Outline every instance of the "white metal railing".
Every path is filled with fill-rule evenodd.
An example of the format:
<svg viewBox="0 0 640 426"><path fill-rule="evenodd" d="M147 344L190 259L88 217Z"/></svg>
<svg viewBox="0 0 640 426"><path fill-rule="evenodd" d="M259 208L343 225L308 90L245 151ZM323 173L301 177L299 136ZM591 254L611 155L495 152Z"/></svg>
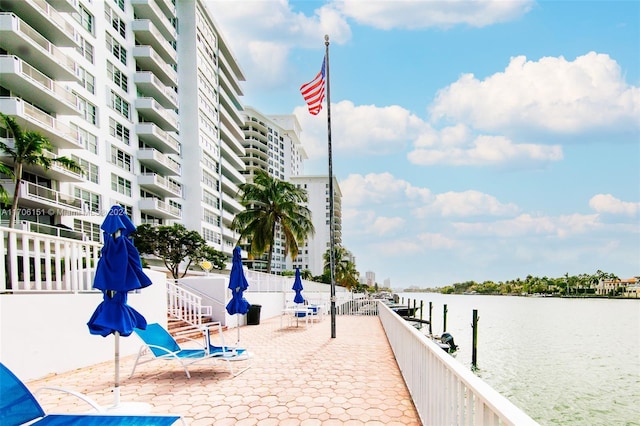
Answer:
<svg viewBox="0 0 640 426"><path fill-rule="evenodd" d="M197 327L202 326L202 316L212 316L212 306L202 306L202 297L194 293L179 286L175 283L167 280L168 314L178 319L184 321Z"/></svg>
<svg viewBox="0 0 640 426"><path fill-rule="evenodd" d="M370 299L363 294L355 293L351 299L338 300L336 303L336 315L349 315L370 316L374 316L378 315L378 301L374 299Z"/></svg>
<svg viewBox="0 0 640 426"><path fill-rule="evenodd" d="M0 292L24 293L37 291L42 292L54 292L73 293L94 291L92 286L101 247L101 243L59 237L10 228L0 227L0 252L3 256L0 262Z"/></svg>
<svg viewBox="0 0 640 426"><path fill-rule="evenodd" d="M444 351L434 342L421 333L382 302L378 302L379 316L397 362L423 425L512 425L516 426L538 425L534 420Z"/></svg>

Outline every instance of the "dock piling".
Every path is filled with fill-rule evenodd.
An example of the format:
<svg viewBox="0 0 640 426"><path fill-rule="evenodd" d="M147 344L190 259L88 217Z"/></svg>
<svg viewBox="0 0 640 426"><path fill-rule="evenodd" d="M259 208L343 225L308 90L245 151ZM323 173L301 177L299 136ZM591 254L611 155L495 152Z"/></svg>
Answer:
<svg viewBox="0 0 640 426"><path fill-rule="evenodd" d="M446 332L447 326L447 313L448 311L447 304L444 304L443 311L443 333Z"/></svg>
<svg viewBox="0 0 640 426"><path fill-rule="evenodd" d="M472 336L473 334L472 341L472 369L477 369L477 331L478 313L477 309L473 309L472 326Z"/></svg>

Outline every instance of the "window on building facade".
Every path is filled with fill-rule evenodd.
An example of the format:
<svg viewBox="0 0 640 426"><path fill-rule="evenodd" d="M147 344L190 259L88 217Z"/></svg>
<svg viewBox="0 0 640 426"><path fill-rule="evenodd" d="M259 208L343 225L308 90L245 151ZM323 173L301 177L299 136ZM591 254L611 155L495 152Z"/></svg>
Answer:
<svg viewBox="0 0 640 426"><path fill-rule="evenodd" d="M133 171L132 162L132 157L125 152L112 145L111 148L111 163L126 171L131 172Z"/></svg>
<svg viewBox="0 0 640 426"><path fill-rule="evenodd" d="M82 200L88 207L91 212L97 214L102 214L101 209L101 197L100 195L84 189L76 187L74 190L74 196Z"/></svg>
<svg viewBox="0 0 640 426"><path fill-rule="evenodd" d="M83 68L79 66L77 68L77 74L81 80L81 84L89 93L95 94L95 77Z"/></svg>
<svg viewBox="0 0 640 426"><path fill-rule="evenodd" d="M79 157L75 155L71 155L71 158L83 169L84 175L87 179L89 181L93 183L99 184L99 169L97 165L92 163L85 159Z"/></svg>
<svg viewBox="0 0 640 426"><path fill-rule="evenodd" d="M110 135L127 145L130 145L130 132L128 128L123 125L112 118L108 121L110 122Z"/></svg>
<svg viewBox="0 0 640 426"><path fill-rule="evenodd" d="M125 0L113 0L116 5L123 11L125 10L125 4L124 6Z"/></svg>
<svg viewBox="0 0 640 426"><path fill-rule="evenodd" d="M99 242L101 233L100 224L92 223L93 222L83 221L78 219L74 219L73 225L73 229L78 232L81 232L86 235L89 239L91 241Z"/></svg>
<svg viewBox="0 0 640 426"><path fill-rule="evenodd" d="M144 224L150 224L156 226L162 225L163 223L163 219L155 217L155 216L145 213L141 212L141 222Z"/></svg>
<svg viewBox="0 0 640 426"><path fill-rule="evenodd" d="M119 15L105 4L105 17L108 23L109 21L112 27L124 38L126 37L126 25L124 21L118 16Z"/></svg>
<svg viewBox="0 0 640 426"><path fill-rule="evenodd" d="M213 207L217 209L219 209L219 201L217 197L205 190L203 190L203 197L202 201L206 204Z"/></svg>
<svg viewBox="0 0 640 426"><path fill-rule="evenodd" d="M124 178L115 174L111 174L111 189L121 194L128 196L132 196L131 182Z"/></svg>
<svg viewBox="0 0 640 426"><path fill-rule="evenodd" d="M78 110L82 113L82 117L88 122L94 125L97 125L97 107L91 103L74 92L77 97L78 101Z"/></svg>
<svg viewBox="0 0 640 426"><path fill-rule="evenodd" d="M130 106L128 102L127 102L121 97L117 94L111 90L110 94L111 94L110 98L111 106L114 110L120 113L124 118L130 119Z"/></svg>
<svg viewBox="0 0 640 426"><path fill-rule="evenodd" d="M79 127L75 124L71 122L71 127L78 135L78 139L86 150L94 154L98 154L97 136L88 132L88 131Z"/></svg>
<svg viewBox="0 0 640 426"><path fill-rule="evenodd" d="M119 44L111 35L107 33L105 37L106 41L106 47L122 64L127 65L127 53L126 49Z"/></svg>
<svg viewBox="0 0 640 426"><path fill-rule="evenodd" d="M94 36L94 17L82 4L78 4L78 13L75 13L74 16L75 20L80 23L83 28L88 32Z"/></svg>
<svg viewBox="0 0 640 426"><path fill-rule="evenodd" d="M93 46L82 37L78 35L79 39L78 46L76 49L79 53L83 57L93 64L94 62L94 50Z"/></svg>
<svg viewBox="0 0 640 426"><path fill-rule="evenodd" d="M126 75L115 66L111 62L107 61L107 73L110 80L112 81L125 92L128 92L128 79Z"/></svg>

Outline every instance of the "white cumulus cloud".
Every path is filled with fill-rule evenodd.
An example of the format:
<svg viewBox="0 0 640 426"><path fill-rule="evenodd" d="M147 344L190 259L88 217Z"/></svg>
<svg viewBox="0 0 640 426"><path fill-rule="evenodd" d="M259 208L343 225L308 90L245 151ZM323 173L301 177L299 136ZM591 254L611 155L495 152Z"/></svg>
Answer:
<svg viewBox="0 0 640 426"><path fill-rule="evenodd" d="M537 61L529 61L523 56L513 57L504 71L492 75L481 81L471 74L464 75L457 81L440 91L430 109L434 121L443 120L466 123L475 129L501 132L512 131L518 128L532 128L568 134L582 132L603 127L611 128L618 126L623 129L637 129L639 125L640 109L640 87L626 84L619 65L607 55L591 52L570 61L562 57L544 57Z"/></svg>
<svg viewBox="0 0 640 426"><path fill-rule="evenodd" d="M610 194L598 194L589 199L589 206L598 213L604 213L624 215L632 216L637 215L640 211L640 202L630 202L622 201Z"/></svg>
<svg viewBox="0 0 640 426"><path fill-rule="evenodd" d="M336 152L360 156L365 155L383 155L403 150L428 126L424 121L406 109L396 105L380 107L373 105L355 105L350 101L343 101L331 104L332 123L332 149ZM303 128L302 141L310 158L327 155L327 128L326 107L316 116L311 116L305 106L296 108L294 112Z"/></svg>
<svg viewBox="0 0 640 426"><path fill-rule="evenodd" d="M463 1L427 1L423 0L403 1L373 0L339 0L332 3L343 14L353 19L359 23L386 30L395 28L410 29L419 29L431 27L449 27L455 25L464 24L475 27L481 27L496 23L509 21L520 17L530 10L534 2L530 0L513 1L495 0Z"/></svg>
<svg viewBox="0 0 640 426"><path fill-rule="evenodd" d="M430 213L436 213L442 216L449 217L462 217L488 215L495 216L514 215L520 210L514 203L501 203L493 196L474 190L468 190L461 192L448 192L435 195L433 201L426 205L414 210L414 215L420 218L424 217Z"/></svg>
<svg viewBox="0 0 640 426"><path fill-rule="evenodd" d="M382 173L378 174L372 173L365 175L354 174L350 175L339 183L342 194L342 204L348 206L357 206L365 204L369 205L384 203L388 205L403 205L408 201L417 200L422 202L430 198L431 192L426 188L417 187L404 180L396 178L389 173Z"/></svg>

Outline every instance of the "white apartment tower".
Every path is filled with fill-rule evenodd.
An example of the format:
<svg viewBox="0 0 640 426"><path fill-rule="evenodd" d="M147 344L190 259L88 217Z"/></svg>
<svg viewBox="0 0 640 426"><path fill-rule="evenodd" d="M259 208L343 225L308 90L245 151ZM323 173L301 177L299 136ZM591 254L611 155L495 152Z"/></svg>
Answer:
<svg viewBox="0 0 640 426"><path fill-rule="evenodd" d="M0 2L0 111L14 118L24 130L34 130L48 137L53 146L51 156L63 155L75 159L83 168L84 174L72 173L59 166L46 171L38 168L26 169L21 190L19 226L30 229L99 240L101 223L111 204L121 204L135 223L171 224L177 222L198 231L217 249L231 255L236 236L227 229L233 217L241 207L233 198L244 178L240 172L244 169L239 96L244 76L201 1L143 0L9 0ZM11 180L3 179L1 183L10 194L14 191ZM0 137L11 147L7 132L0 129ZM11 165L10 158L0 156L0 161ZM55 225L63 225L74 229L62 231Z"/></svg>
<svg viewBox="0 0 640 426"><path fill-rule="evenodd" d="M317 276L322 274L324 270L324 255L330 246L330 197L328 176L296 176L289 179L292 183L306 190L308 194L308 207L312 213L312 219L316 234L308 240L300 249L298 257L292 261L289 269L297 268L310 270L312 275ZM342 244L342 226L341 201L342 195L337 180L334 175L333 179L334 199L334 242L336 246Z"/></svg>
<svg viewBox="0 0 640 426"><path fill-rule="evenodd" d="M254 108L246 106L244 110L244 146L246 153L244 159L246 181L251 181L256 170L264 170L271 176L281 180L287 181L303 172L303 162L307 157L299 138L301 130L299 123L294 115L265 115ZM287 269L287 265L284 253L284 238L280 233L280 229L276 228L275 239L272 262L272 272L279 273ZM261 259L251 260L244 262L250 269L259 270L266 270L266 254Z"/></svg>
<svg viewBox="0 0 640 426"><path fill-rule="evenodd" d="M179 57L179 70L181 137L184 163L188 165L183 171L184 197L189 213L183 215L182 221L188 229L197 230L213 247L231 256L239 235L231 231L230 226L234 217L243 208L236 199L239 185L245 182L244 171L245 167L242 159L245 155L243 144L244 135L241 129L244 123L240 98L243 94L240 84L245 78L235 58L213 20L201 1L178 1Z"/></svg>

